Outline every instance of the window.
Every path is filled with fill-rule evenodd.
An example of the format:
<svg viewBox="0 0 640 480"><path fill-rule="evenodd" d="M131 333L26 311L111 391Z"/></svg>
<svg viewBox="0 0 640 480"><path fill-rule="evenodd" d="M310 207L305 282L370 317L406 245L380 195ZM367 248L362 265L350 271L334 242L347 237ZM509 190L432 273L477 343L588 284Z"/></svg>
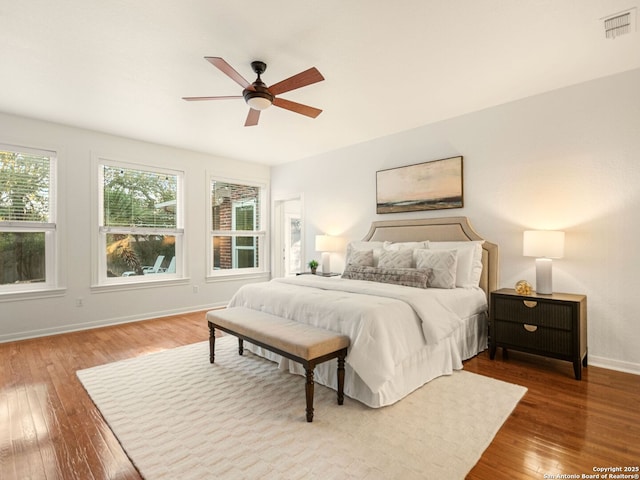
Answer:
<svg viewBox="0 0 640 480"><path fill-rule="evenodd" d="M146 282L181 277L183 236L184 232L182 218L182 172L156 169L100 160L98 168L99 174L99 265L99 283Z"/></svg>
<svg viewBox="0 0 640 480"><path fill-rule="evenodd" d="M54 152L0 145L0 292L5 293L21 291L49 289L55 287L57 282L56 263L56 212L55 206L56 190L56 156Z"/></svg>
<svg viewBox="0 0 640 480"><path fill-rule="evenodd" d="M263 211L265 190L264 186L229 182L213 178L210 183L211 215L211 230L210 275L221 275L243 273L254 273L266 271L265 246L266 233L262 226L264 215Z"/></svg>

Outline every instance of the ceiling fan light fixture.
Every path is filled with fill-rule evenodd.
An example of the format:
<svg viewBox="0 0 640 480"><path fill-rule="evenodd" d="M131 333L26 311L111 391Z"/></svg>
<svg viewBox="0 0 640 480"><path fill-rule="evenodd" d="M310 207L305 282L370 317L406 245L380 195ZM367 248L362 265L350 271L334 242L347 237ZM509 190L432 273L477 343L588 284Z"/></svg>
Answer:
<svg viewBox="0 0 640 480"><path fill-rule="evenodd" d="M251 90L246 88L243 92L243 95L246 102L252 109L259 110L263 110L271 106L274 100L274 96L270 92L266 86L262 83L259 78L253 84Z"/></svg>
<svg viewBox="0 0 640 480"><path fill-rule="evenodd" d="M270 100L266 98L256 96L248 99L247 104L252 108L256 110L263 110L271 106L272 104Z"/></svg>

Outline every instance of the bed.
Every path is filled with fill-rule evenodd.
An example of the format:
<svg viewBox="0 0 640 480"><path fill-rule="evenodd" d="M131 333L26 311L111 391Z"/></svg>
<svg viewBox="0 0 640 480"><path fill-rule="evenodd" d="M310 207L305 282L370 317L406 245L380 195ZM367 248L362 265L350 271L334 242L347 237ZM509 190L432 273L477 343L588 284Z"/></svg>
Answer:
<svg viewBox="0 0 640 480"><path fill-rule="evenodd" d="M340 277L302 275L246 285L240 288L229 303L229 307L242 306L339 332L350 336L351 344L346 361L345 395L375 408L393 404L434 378L462 369L462 362L487 348L489 294L498 284L498 246L477 235L466 217L446 217L442 218L379 221L373 222L363 241L350 242L347 248L344 274ZM302 375L305 371L296 363L253 345L246 348L277 363L281 369ZM337 383L334 361L317 366L315 378L317 382L334 388Z"/></svg>

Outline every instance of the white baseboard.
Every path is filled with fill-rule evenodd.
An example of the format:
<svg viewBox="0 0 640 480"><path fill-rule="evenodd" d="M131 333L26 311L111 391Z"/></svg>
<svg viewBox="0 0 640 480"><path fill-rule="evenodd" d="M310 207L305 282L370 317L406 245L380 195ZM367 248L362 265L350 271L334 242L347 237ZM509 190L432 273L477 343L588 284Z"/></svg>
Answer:
<svg viewBox="0 0 640 480"><path fill-rule="evenodd" d="M633 374L640 375L640 364L611 359L603 357L588 355L588 364L591 365L607 369L629 373Z"/></svg>
<svg viewBox="0 0 640 480"><path fill-rule="evenodd" d="M3 343L47 336L86 330L103 327L171 316L218 308L226 306L227 302L220 302L220 303L192 306L184 309L180 309L150 312L144 314L112 318L78 324L63 325L52 328L40 329L3 335L0 335L0 343Z"/></svg>

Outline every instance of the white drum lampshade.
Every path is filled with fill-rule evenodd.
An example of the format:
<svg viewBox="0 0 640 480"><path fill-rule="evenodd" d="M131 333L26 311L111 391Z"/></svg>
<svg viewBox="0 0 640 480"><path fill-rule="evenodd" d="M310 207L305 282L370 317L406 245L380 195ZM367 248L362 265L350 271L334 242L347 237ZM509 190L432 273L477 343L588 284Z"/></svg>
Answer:
<svg viewBox="0 0 640 480"><path fill-rule="evenodd" d="M523 256L536 257L536 292L540 294L550 294L553 292L552 283L552 259L557 258L562 258L564 254L565 233L561 231L538 231L525 231L523 237Z"/></svg>
<svg viewBox="0 0 640 480"><path fill-rule="evenodd" d="M338 237L335 237L327 235L316 235L315 240L315 250L322 252L322 259L321 263L322 267L322 273L327 274L331 272L330 265L330 252L336 251Z"/></svg>

